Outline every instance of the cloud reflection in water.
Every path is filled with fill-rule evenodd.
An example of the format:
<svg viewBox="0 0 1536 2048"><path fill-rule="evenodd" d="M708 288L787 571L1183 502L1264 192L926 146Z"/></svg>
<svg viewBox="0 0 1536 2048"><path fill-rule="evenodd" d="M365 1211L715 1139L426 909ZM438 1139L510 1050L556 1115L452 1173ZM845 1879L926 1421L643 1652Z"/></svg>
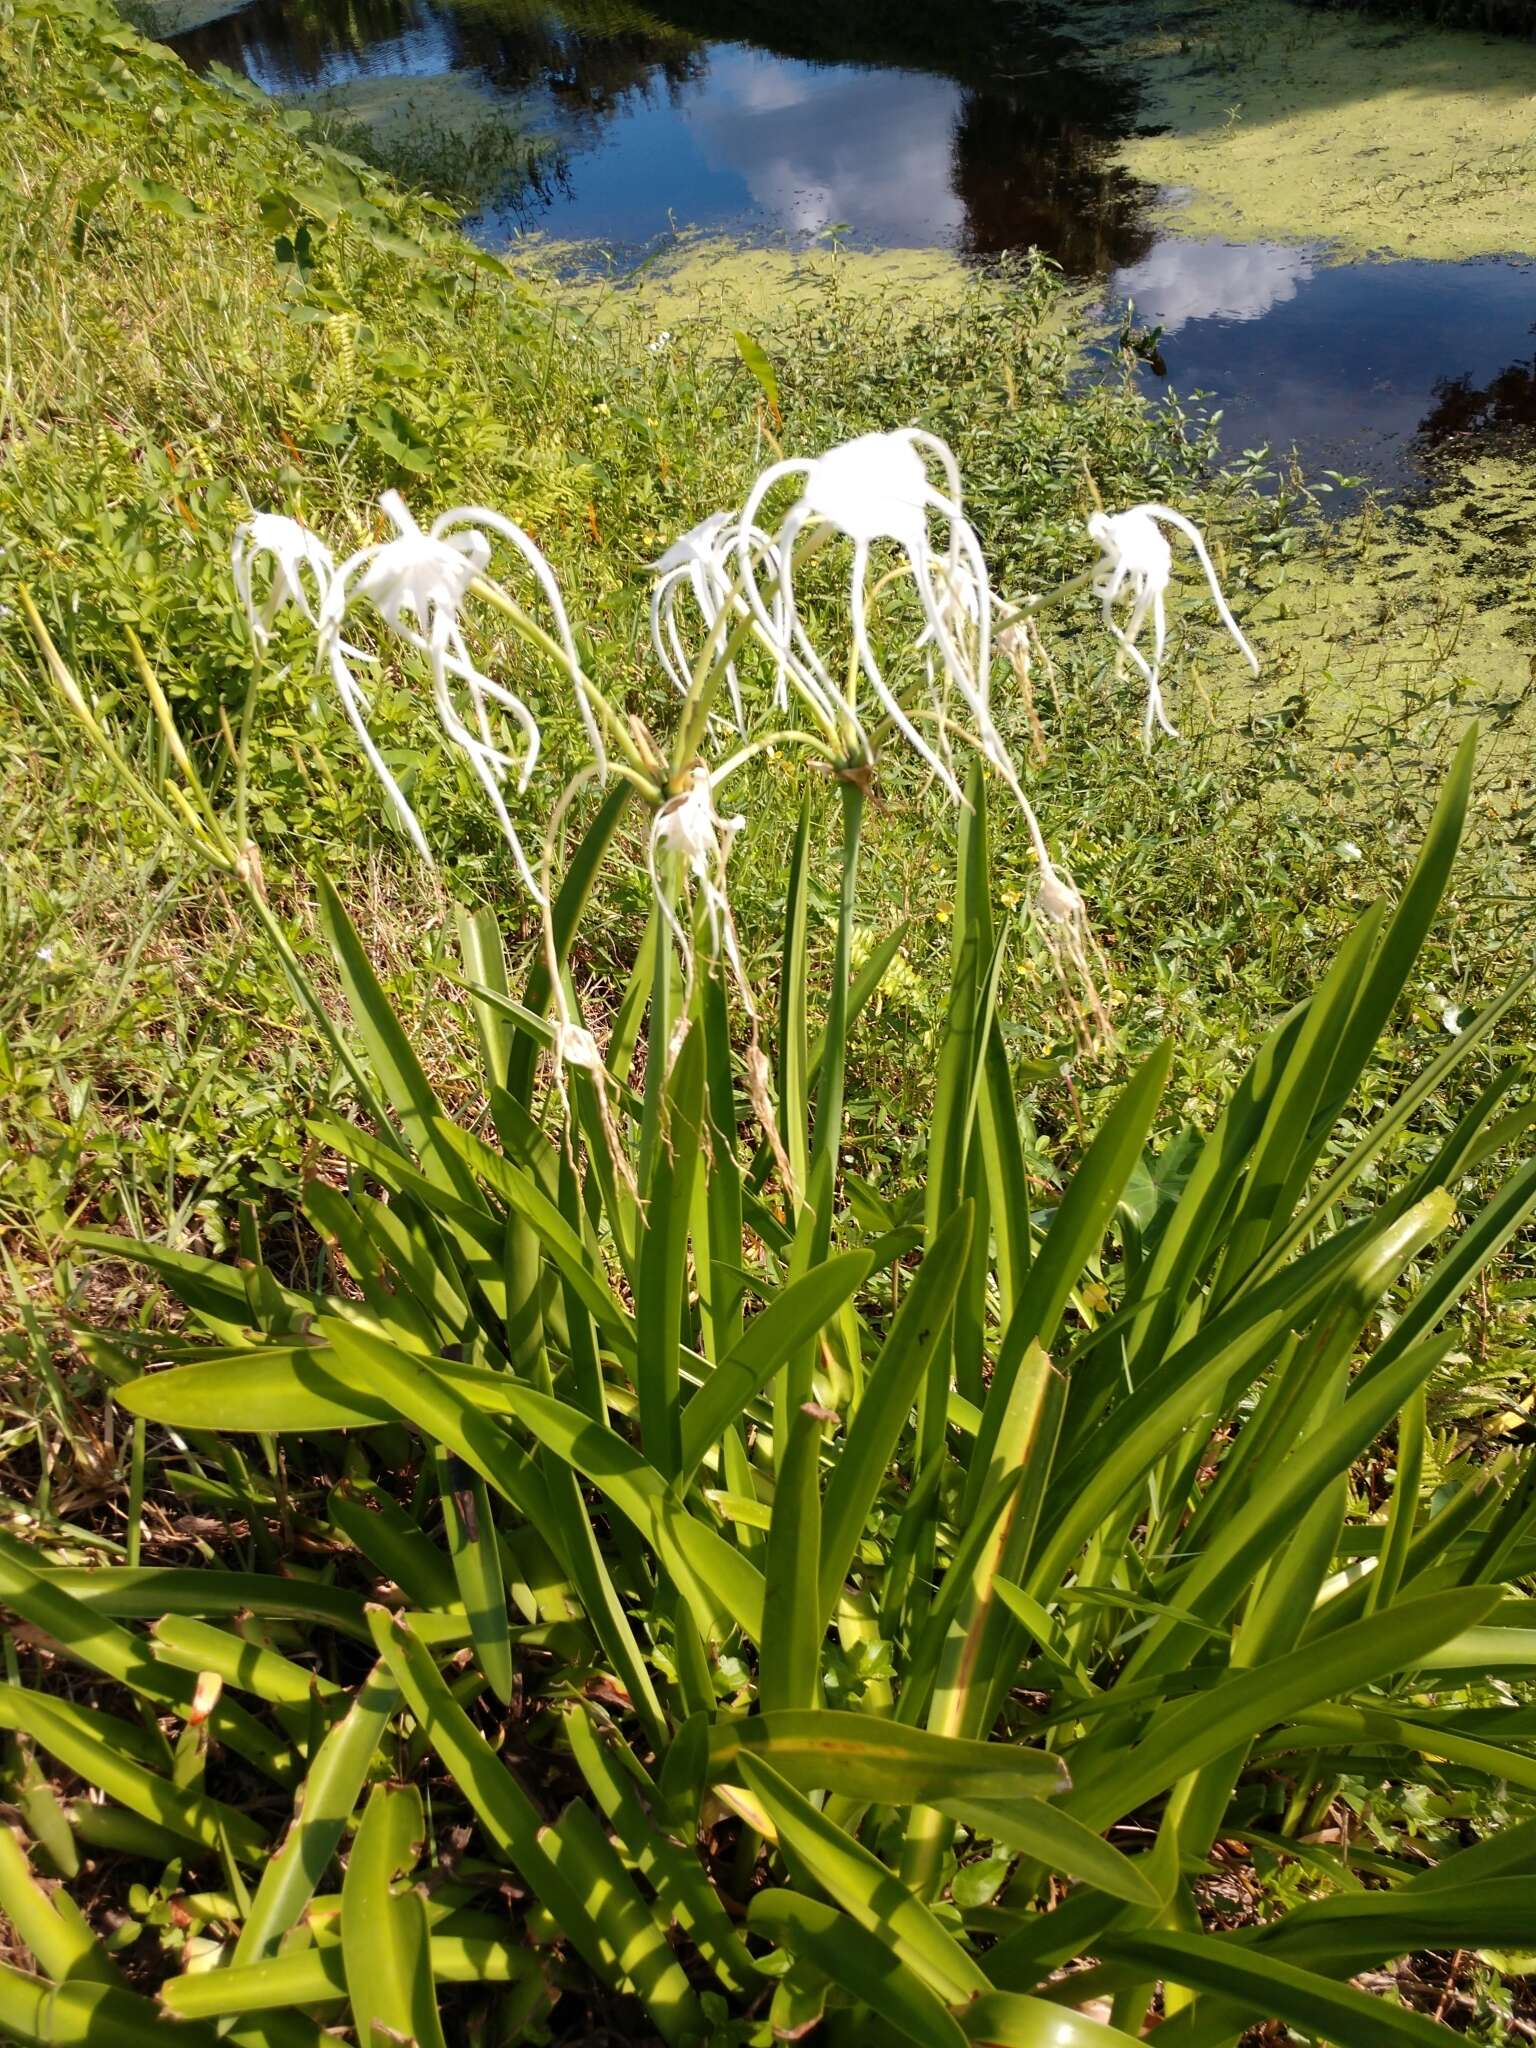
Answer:
<svg viewBox="0 0 1536 2048"><path fill-rule="evenodd" d="M1134 300L1139 323L1159 326L1171 337L1189 322L1209 318L1234 321L1256 320L1295 296L1299 286L1312 277L1316 262L1307 248L1263 242L1238 244L1217 240L1192 238L1163 240L1138 262L1112 271L1107 288L1110 303Z"/></svg>
<svg viewBox="0 0 1536 2048"><path fill-rule="evenodd" d="M837 221L854 224L862 237L888 245L922 246L955 236L965 211L951 184L955 132L962 92L951 80L905 72L792 66L742 47L724 47L711 55L711 93L688 101L684 117L710 167L740 176L763 213L801 233L816 233Z"/></svg>

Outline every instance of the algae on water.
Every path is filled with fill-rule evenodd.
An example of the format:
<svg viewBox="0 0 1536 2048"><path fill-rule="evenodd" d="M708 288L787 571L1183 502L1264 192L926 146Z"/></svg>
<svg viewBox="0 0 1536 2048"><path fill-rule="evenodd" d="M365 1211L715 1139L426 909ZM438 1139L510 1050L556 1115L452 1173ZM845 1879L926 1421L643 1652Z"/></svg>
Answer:
<svg viewBox="0 0 1536 2048"><path fill-rule="evenodd" d="M1536 45L1505 38L1408 26L1352 12L1320 12L1291 0L1196 0L1196 4L1161 16L1154 30L1139 3L1074 9L1073 22L1117 64L1129 64L1142 80L1141 131L1123 146L1125 166L1168 192L1171 219L1184 232L1247 240L1319 239L1341 258L1380 255L1446 260L1531 252L1536 241Z"/></svg>
<svg viewBox="0 0 1536 2048"><path fill-rule="evenodd" d="M893 321L917 321L937 308L958 303L976 284L976 273L951 251L944 249L795 248L784 243L752 244L724 235L682 234L670 246L632 270L593 271L593 245L530 239L525 245L531 263L547 278L550 266L568 271L579 262L587 274L567 279L564 289L596 317L615 316L649 322L659 333L690 330L706 339L712 335L728 348L736 327L769 334L835 291L861 299L880 298Z"/></svg>
<svg viewBox="0 0 1536 2048"><path fill-rule="evenodd" d="M1320 527L1307 551L1260 575L1263 596L1251 601L1244 619L1265 666L1256 699L1271 714L1289 707L1305 716L1322 743L1335 750L1378 753L1398 775L1413 773L1417 731L1443 732L1445 723L1476 714L1484 723L1484 785L1528 789L1531 741L1536 730L1536 476L1525 462L1503 455L1467 461L1428 501L1378 508ZM1423 773L1439 773L1436 759L1425 758Z"/></svg>

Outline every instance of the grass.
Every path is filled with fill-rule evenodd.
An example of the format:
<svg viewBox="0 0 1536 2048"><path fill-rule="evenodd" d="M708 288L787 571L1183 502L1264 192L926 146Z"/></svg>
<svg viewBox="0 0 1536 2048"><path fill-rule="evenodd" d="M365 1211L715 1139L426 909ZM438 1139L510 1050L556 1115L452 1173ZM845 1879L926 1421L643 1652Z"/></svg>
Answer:
<svg viewBox="0 0 1536 2048"><path fill-rule="evenodd" d="M0 869L4 874L0 1216L13 1291L4 1404L4 1494L59 1560L335 1561L327 1488L341 1478L401 1490L394 1440L333 1466L328 1446L298 1482L263 1440L184 1457L101 1398L147 1331L163 1357L184 1313L154 1281L82 1255L71 1224L243 1258L284 1285L335 1272L299 1190L345 1173L309 1120L357 1108L323 1041L279 989L269 943L240 891L209 875L77 739L22 627L15 583L25 577L65 658L153 781L166 763L126 634L137 633L221 802L233 781L225 729L247 698L251 657L228 587L227 541L246 503L296 511L341 548L364 537L376 493L397 485L420 507L483 499L527 524L555 562L592 663L641 716L665 711L644 654L645 562L705 511L734 502L778 445L812 448L893 420L920 421L954 442L1000 590L1038 589L1086 565L1080 524L1095 500L1172 499L1210 526L1233 601L1280 672L1257 696L1235 687L1206 607L1185 595L1175 659L1184 745L1139 752L1135 693L1108 668L1090 603L1062 620L1030 789L1093 912L1110 961L1117 1045L1082 1057L1027 919L1028 851L998 818L990 860L997 916L1012 938L997 1013L1021 1095L1019 1171L1048 1207L1157 1043L1172 1041L1155 1157L1210 1121L1277 1017L1308 996L1366 903L1401 886L1477 688L1461 677L1415 694L1388 668L1348 695L1285 667L1285 593L1315 573L1307 500L1216 469L1200 421L1147 410L1114 364L1083 386L1072 314L1047 270L1030 265L933 309L859 291L856 264L832 264L824 288L752 323L776 373L774 403L718 323L681 324L662 347L642 301L565 296L458 243L443 204L402 191L254 99L197 81L86 0L25 0L0 19L0 321L8 341L0 420ZM316 877L334 883L445 1107L473 1127L485 1093L456 973L455 903L494 910L515 968L532 948L504 852L407 691L381 691L376 724L444 861L426 876L384 824L338 712L292 639L262 677L255 708L254 822L273 906L314 984L338 1008L342 981L317 913ZM901 923L902 949L850 1042L844 1159L861 1176L863 1217L903 1218L926 1169L933 1076L952 1004L954 819L933 792L893 772L866 820L854 963ZM1529 946L1494 748L1441 914L1324 1159L1342 1159L1367 1123L1522 963ZM1527 1243L1520 1235L1455 1312L1423 1462L1425 1502L1481 1463L1526 1402ZM754 982L776 988L802 776L770 763L741 798L754 823L732 866L738 919ZM1497 1795L1442 1773L1407 1786L1371 1767L1330 1791L1324 1819L1442 1848L1465 1819L1504 1814ZM1343 1208L1352 1221L1427 1164L1496 1071L1528 1057L1529 1017L1517 1006L1451 1090L1399 1129ZM618 1002L648 899L639 826L628 825L582 935L578 977L594 1011ZM813 1014L825 998L838 909L832 861L814 860L802 904ZM530 1629L549 1624L548 1556L519 1536L516 1586ZM1390 1443L1351 1472L1352 1517L1388 1502ZM1495 2041L1502 1989L1482 1962L1448 1981L1478 1986L1470 2024ZM838 1685L883 1683L854 1633L826 1656ZM812 791L810 843L831 844L836 798ZM36 1834L53 1793L16 1751ZM648 1637L681 1684L668 1612ZM1277 1898L1304 1882L1289 1856L1264 1879ZM1470 1213L1494 1184L1478 1169L1458 1190ZM570 759L576 720L554 718L552 753ZM860 1311L877 1337L893 1304L878 1293ZM137 1958L156 1982L163 1937L150 1932ZM1006 736L1028 754L1029 721L1014 703ZM134 1927L175 1920L146 1898Z"/></svg>

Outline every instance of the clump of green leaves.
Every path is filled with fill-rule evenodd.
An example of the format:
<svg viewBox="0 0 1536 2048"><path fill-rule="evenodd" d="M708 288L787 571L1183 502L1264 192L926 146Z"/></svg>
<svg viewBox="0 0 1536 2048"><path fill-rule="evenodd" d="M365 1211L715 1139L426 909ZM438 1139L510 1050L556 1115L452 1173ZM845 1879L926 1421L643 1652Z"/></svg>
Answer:
<svg viewBox="0 0 1536 2048"><path fill-rule="evenodd" d="M678 971L654 916L621 1006L607 1073L541 1085L550 987L542 966L514 995L493 918L461 917L489 1124L446 1116L335 892L322 883L322 917L348 1007L364 1124L317 1123L347 1182L311 1182L303 1205L329 1256L321 1285L295 1288L248 1235L236 1266L87 1231L82 1248L138 1258L187 1304L179 1339L97 1344L128 1414L175 1431L186 1478L249 1515L250 1565L77 1569L45 1544L0 1543L0 1597L49 1647L0 1699L4 1724L103 1800L66 1811L46 1853L109 1835L137 1865L145 1930L172 1881L186 1969L160 1984L163 2009L255 2042L311 2041L336 2016L424 2041L614 2025L634 2039L753 2042L819 2024L828 2040L1104 2044L1137 2038L1156 2013L1178 2041L1225 2043L1265 2019L1348 2045L1440 2040L1444 2028L1349 1979L1410 1950L1516 1945L1536 1899L1536 1762L1517 1691L1529 1678L1536 1499L1528 1456L1461 1460L1426 1494L1424 1394L1457 1300L1536 1208L1536 1167L1526 1161L1465 1219L1460 1190L1505 1141L1494 1088L1423 1171L1372 1183L1370 1201L1339 1220L1401 1129L1505 1025L1524 985L1491 1002L1363 1128L1350 1106L1447 886L1472 788L1466 743L1400 900L1367 909L1314 994L1274 1028L1211 1128L1156 1137L1169 1051L1155 1050L1112 1104L1057 1201L1036 1208L995 989L1001 951L980 777L960 831L946 1028L933 1074L922 1204L902 1214L842 1169L846 1053L895 949L873 954L815 1030L804 996L813 841L802 816L788 895L771 1081L731 1033L722 982L701 974L670 1065ZM0 1849L0 1896L47 1980L0 1976L5 2027L38 2043L154 2022L64 1892L47 1894L13 1845ZM1369 1853L1315 1851L1315 1814L1403 1776L1431 1788L1518 1788L1502 1830L1426 1860L1422 1839L1379 1824ZM1308 1879L1229 1932L1201 1908L1238 1844ZM555 916L568 944L625 817L623 789L593 815ZM86 1665L142 1717L83 1713L48 1679L58 1657ZM1397 1478L1376 1514L1350 1494L1357 1461L1395 1429ZM629 1057L648 1020L652 1054L633 1093ZM324 1573L286 1563L302 1531Z"/></svg>

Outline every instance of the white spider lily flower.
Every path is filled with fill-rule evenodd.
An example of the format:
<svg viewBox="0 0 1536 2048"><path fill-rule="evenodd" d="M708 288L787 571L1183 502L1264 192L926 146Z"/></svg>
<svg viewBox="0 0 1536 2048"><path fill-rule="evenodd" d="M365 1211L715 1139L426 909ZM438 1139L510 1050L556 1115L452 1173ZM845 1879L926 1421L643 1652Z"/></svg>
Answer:
<svg viewBox="0 0 1536 2048"><path fill-rule="evenodd" d="M1143 740L1149 745L1156 728L1175 738L1178 734L1167 715L1161 691L1161 666L1166 644L1165 596L1172 579L1172 551L1162 526L1169 526L1190 540L1204 570L1220 618L1256 677L1261 665L1229 609L1201 533L1183 514L1159 504L1143 504L1117 514L1093 513L1086 522L1089 536L1102 551L1093 573L1093 590L1100 599L1105 627L1144 677L1148 693L1143 725ZM1153 631L1152 659L1149 664L1137 644L1150 618ZM1115 616L1116 602L1128 592L1132 603L1124 628Z"/></svg>
<svg viewBox="0 0 1536 2048"><path fill-rule="evenodd" d="M259 511L237 526L230 553L232 579L257 649L267 646L276 617L288 604L294 606L312 627L318 627L320 611L334 574L334 561L330 551L317 535L287 515ZM258 601L255 594L256 571L261 564L270 563L270 578L265 595ZM314 587L313 601L306 585L306 572Z"/></svg>
<svg viewBox="0 0 1536 2048"><path fill-rule="evenodd" d="M704 628L706 645L716 635L722 614L733 602L730 560L736 540L729 513L715 513L685 533L652 565L653 580L650 609L651 644L659 665L685 698L691 693L693 664L677 621L677 603L685 590L691 596ZM726 664L725 675L736 731L745 734L745 719L735 663Z"/></svg>
<svg viewBox="0 0 1536 2048"><path fill-rule="evenodd" d="M694 950L690 932L674 908L658 867L661 856L676 857L686 897L697 891L703 903L712 954L726 957L749 1015L756 1015L740 954L726 884L726 866L735 840L746 824L743 816L723 818L715 807L711 777L705 766L694 766L685 790L663 802L656 812L649 835L647 861L656 901L678 946L684 967L686 986L691 990L694 972Z"/></svg>
<svg viewBox="0 0 1536 2048"><path fill-rule="evenodd" d="M422 532L396 493L389 492L379 502L398 530L392 539L360 548L343 564L324 594L318 622L320 650L366 759L422 858L430 865L432 856L419 821L381 756L368 726L368 700L350 667L340 629L350 606L361 599L370 603L390 630L430 656L439 715L454 737L463 726L455 711L443 716L449 660L460 666L457 616L473 579L489 562L489 545L482 540L479 547L449 546ZM472 741L472 749L484 748L485 740ZM477 774L481 764L471 750Z"/></svg>
<svg viewBox="0 0 1536 2048"><path fill-rule="evenodd" d="M1076 1034L1085 1046L1108 1034L1109 1022L1095 978L1095 962L1102 968L1103 958L1092 930L1085 900L1070 879L1051 863L1048 856L1040 857L1040 879L1034 902L1036 928L1041 932L1068 1001Z"/></svg>
<svg viewBox="0 0 1536 2048"><path fill-rule="evenodd" d="M872 549L881 541L893 542L905 558L925 620L921 642L937 660L944 690L956 689L976 724L982 752L1007 774L1006 756L992 722L989 706L991 590L980 542L962 509L959 467L946 443L917 428L861 435L812 459L791 459L773 465L758 478L744 508L737 543L739 577L761 630L774 645L785 673L870 757L853 691L838 689L804 631L794 600L794 550L800 536L828 529L853 543L850 607L857 664L888 718L958 802L962 793L942 741L937 749L921 735L881 669L871 644L867 613ZM803 478L802 492L772 537L772 564L779 574L773 610L768 610L747 537L770 490L789 476ZM929 472L934 462L942 469L944 489L936 487ZM797 677L792 658L797 655L809 681Z"/></svg>
<svg viewBox="0 0 1536 2048"><path fill-rule="evenodd" d="M366 701L347 665L339 628L351 603L367 601L394 634L426 657L432 676L434 705L445 734L466 756L492 807L525 884L537 902L542 892L505 805L501 785L514 769L519 792L527 786L538 759L542 738L533 712L518 694L486 675L470 654L460 619L473 585L490 568L493 535L509 543L532 573L554 618L558 644L601 773L606 771L606 759L559 588L545 558L530 537L504 517L484 507L454 508L423 530L395 491L379 501L397 531L387 540L361 548L337 570L321 611L321 645L337 688L370 762L420 851L429 858L421 830L366 730ZM498 744L489 715L493 706L507 713L519 727L525 743L519 760ZM467 695L470 718L461 713L453 691L456 683Z"/></svg>

